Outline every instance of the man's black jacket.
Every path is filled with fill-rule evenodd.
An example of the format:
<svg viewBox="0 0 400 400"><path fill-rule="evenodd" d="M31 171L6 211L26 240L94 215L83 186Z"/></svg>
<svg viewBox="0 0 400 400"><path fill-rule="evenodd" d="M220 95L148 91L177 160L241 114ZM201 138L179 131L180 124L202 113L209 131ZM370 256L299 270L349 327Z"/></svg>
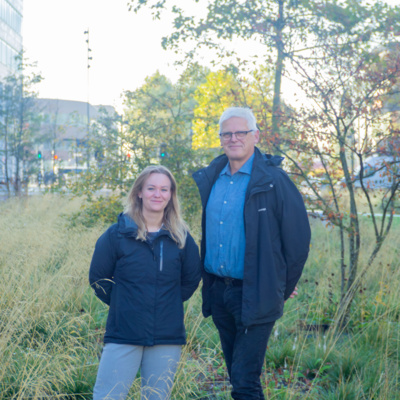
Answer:
<svg viewBox="0 0 400 400"><path fill-rule="evenodd" d="M245 326L274 321L281 317L283 313L284 302L293 291L301 275L308 256L311 233L307 214L302 197L296 187L283 170L278 167L283 158L276 156L264 155L255 147L255 156L250 179L245 197L244 216L246 244L245 252L242 307L242 322ZM209 166L194 173L193 177L199 189L203 208L202 227L201 257L204 264L206 245L206 207L212 187L228 160L227 155L221 155L212 161ZM215 276L206 272L203 265L203 313L205 317L211 316L210 292Z"/></svg>

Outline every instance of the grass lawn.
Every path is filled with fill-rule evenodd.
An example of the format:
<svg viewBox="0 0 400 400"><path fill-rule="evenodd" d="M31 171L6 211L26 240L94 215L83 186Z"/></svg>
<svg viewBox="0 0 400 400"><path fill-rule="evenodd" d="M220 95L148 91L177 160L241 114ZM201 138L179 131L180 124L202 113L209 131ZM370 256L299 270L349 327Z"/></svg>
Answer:
<svg viewBox="0 0 400 400"><path fill-rule="evenodd" d="M90 399L96 375L107 313L107 308L93 294L88 284L88 269L95 242L105 228L101 223L90 228L71 224L71 215L79 209L80 202L56 195L47 195L19 201L14 199L0 204L0 272L0 399ZM281 399L350 400L355 399L394 400L400 398L400 301L399 297L400 275L400 220L397 219L388 238L373 265L364 278L363 286L353 305L348 329L337 332L332 327L340 292L340 279L337 228L326 228L318 221L312 221L313 238L310 256L299 286L299 295L285 304L285 316L276 323L269 345L262 378L267 399ZM188 338L174 386L173 399L229 399L230 388L217 334L211 320L202 318L200 292L198 291L186 305L186 323ZM373 244L373 235L367 217L362 219L363 243L361 269ZM131 392L131 399L138 399L139 384L135 384ZM194 227L195 236L199 237L199 229Z"/></svg>

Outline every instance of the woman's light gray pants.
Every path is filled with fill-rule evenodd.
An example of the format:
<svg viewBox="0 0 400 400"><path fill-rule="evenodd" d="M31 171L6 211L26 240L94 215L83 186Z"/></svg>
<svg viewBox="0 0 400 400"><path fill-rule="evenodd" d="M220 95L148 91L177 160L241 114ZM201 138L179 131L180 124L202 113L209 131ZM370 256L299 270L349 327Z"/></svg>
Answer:
<svg viewBox="0 0 400 400"><path fill-rule="evenodd" d="M126 398L139 369L141 374L141 400L165 400L169 399L173 383L174 377L180 357L182 345L160 345L149 347L122 344L106 343L103 349L96 381L93 393L93 400L122 400Z"/></svg>

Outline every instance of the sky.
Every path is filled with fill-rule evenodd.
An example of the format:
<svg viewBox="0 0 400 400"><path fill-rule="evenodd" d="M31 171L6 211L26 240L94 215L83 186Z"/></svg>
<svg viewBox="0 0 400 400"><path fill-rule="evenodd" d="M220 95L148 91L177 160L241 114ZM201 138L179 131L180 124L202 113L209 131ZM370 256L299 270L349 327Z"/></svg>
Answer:
<svg viewBox="0 0 400 400"><path fill-rule="evenodd" d="M41 73L44 79L38 87L39 97L84 101L89 100L93 104L101 104L118 106L121 102L121 95L124 90L134 90L144 83L145 78L158 70L174 80L180 75L173 65L175 58L173 52L161 49L161 38L168 30L168 21L159 21L155 25L149 12L142 12L138 15L128 11L127 0L24 0L23 20L22 31L25 54L30 62L37 62L36 71ZM89 76L87 72L88 55L85 31L89 30L90 61Z"/></svg>
<svg viewBox="0 0 400 400"><path fill-rule="evenodd" d="M174 66L174 62L179 57L172 51L162 50L160 39L171 31L170 21L166 18L157 21L153 20L148 10L142 10L137 14L128 11L127 0L24 0L23 20L22 31L25 54L29 61L37 63L36 71L41 73L43 80L36 88L41 98L54 98L70 100L88 101L92 104L112 105L120 112L122 104L122 95L125 90L135 90L145 82L145 78L152 75L158 70L174 81L178 78L181 71ZM87 68L88 60L87 30L89 30L90 68ZM386 0L393 5L400 5L400 0ZM248 43L243 52L251 50ZM203 63L207 66L207 58Z"/></svg>

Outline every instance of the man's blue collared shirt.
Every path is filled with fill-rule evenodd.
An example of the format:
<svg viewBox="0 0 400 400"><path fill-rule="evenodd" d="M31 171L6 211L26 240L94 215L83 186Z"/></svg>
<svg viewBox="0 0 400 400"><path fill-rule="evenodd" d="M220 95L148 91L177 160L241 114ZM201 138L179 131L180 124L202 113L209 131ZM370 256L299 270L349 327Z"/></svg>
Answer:
<svg viewBox="0 0 400 400"><path fill-rule="evenodd" d="M229 277L237 279L243 279L245 247L245 235L243 211L246 191L250 178L252 166L254 158L254 153L249 160L232 176L230 172L229 162L221 172L212 189L210 195L206 208L206 245L205 268L207 272L224 277Z"/></svg>

